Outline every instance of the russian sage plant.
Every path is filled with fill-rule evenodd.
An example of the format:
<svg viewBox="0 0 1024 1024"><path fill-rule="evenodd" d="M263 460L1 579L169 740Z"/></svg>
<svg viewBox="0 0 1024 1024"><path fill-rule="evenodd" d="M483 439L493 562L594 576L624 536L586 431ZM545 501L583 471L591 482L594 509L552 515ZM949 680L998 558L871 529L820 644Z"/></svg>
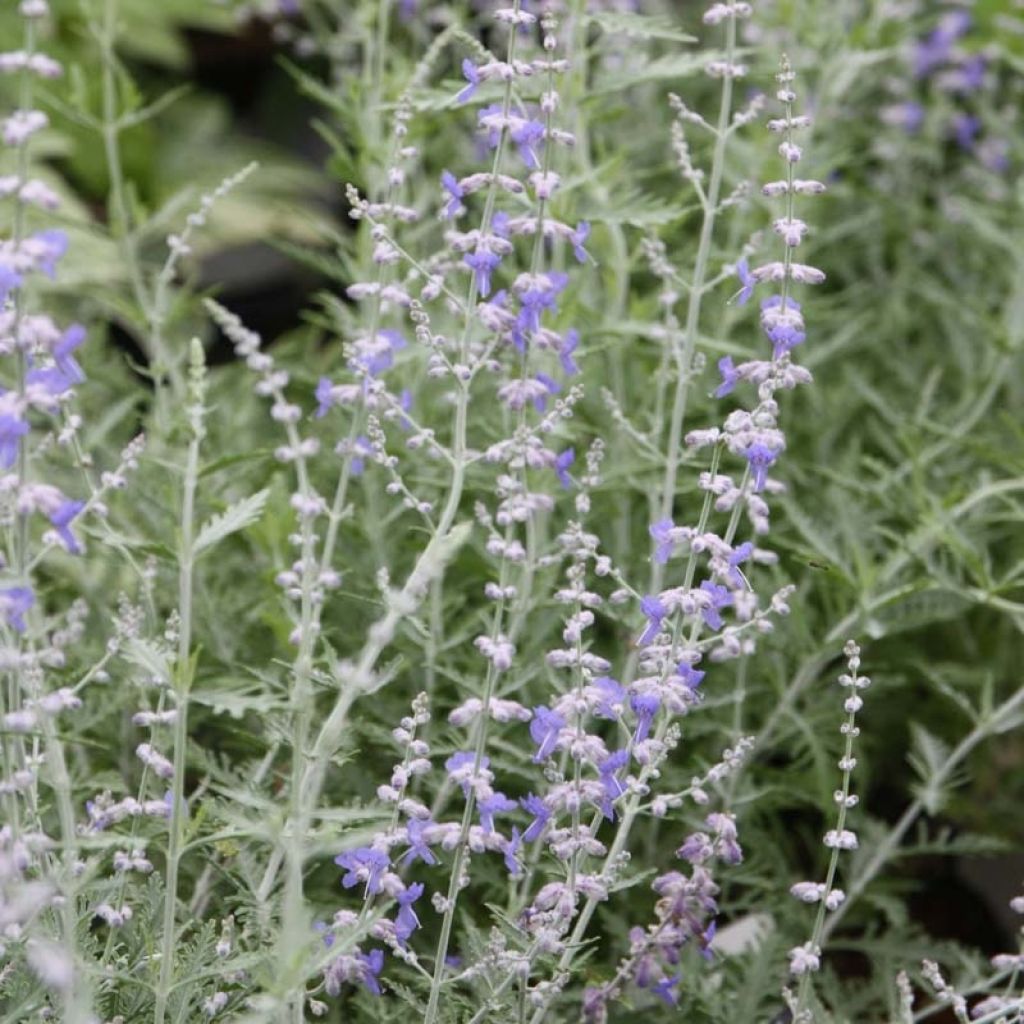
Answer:
<svg viewBox="0 0 1024 1024"><path fill-rule="evenodd" d="M1024 947L983 956L927 934L886 878L911 856L997 848L941 826L955 787L992 747L1012 765L1024 691L997 679L1022 621L1013 540L1024 485L988 447L984 412L1009 392L1024 325L1019 282L974 376L957 355L967 397L953 401L935 378L921 383L920 449L864 416L863 394L879 418L930 359L910 346L877 384L866 377L905 318L876 278L889 255L872 214L899 191L902 145L947 146L966 186L1011 210L1012 147L990 115L998 55L974 53L968 5L944 5L891 43L889 11L874 11L850 41L844 11L810 9L799 24L777 5L714 1L703 12L655 0L508 0L466 3L182 0L182 16L282 44L297 88L326 111L317 122L344 217L305 197L303 242L273 240L321 276L304 324L282 338L264 337L228 288L208 287L203 248L233 204L286 165L270 148L171 198L132 180L134 134L175 107L176 92L146 105L131 75L133 0L65 5L19 0L19 40L0 63L16 105L2 117L0 284L0 670L0 1020L115 1024L417 1019L426 1024L657 1020L922 1021L946 1008L962 1023L1024 1020ZM65 121L97 143L106 196L69 212L50 134ZM61 284L76 257L70 239L103 243L114 271L99 295ZM986 680L946 676L957 610L975 615L958 638L975 653L994 637ZM899 654L902 610L942 593L954 604L924 611L933 653ZM841 154L845 87L872 116L861 163ZM892 724L912 685L936 674L909 738ZM890 746L909 743L912 780L888 780ZM887 61L904 72L882 89L860 71ZM923 288L920 319L941 324L942 298ZM1022 262L993 222L975 236ZM862 643L877 694L863 719ZM971 254L948 253L950 277L972 269ZM927 717L943 701L967 727ZM44 38L69 55L69 72L40 46ZM139 361L107 359L118 336ZM964 481L939 497L926 475ZM843 689L839 735L829 677ZM952 312L981 331L966 298Z"/></svg>

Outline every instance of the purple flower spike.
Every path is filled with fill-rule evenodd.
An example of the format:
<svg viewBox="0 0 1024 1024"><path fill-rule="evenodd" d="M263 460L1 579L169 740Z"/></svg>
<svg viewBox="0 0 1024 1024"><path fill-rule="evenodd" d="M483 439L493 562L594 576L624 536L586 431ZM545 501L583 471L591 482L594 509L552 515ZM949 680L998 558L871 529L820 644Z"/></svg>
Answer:
<svg viewBox="0 0 1024 1024"><path fill-rule="evenodd" d="M451 219L466 211L462 201L464 197L464 191L455 176L450 172L446 170L442 172L441 179L442 186L449 196L443 215L447 219Z"/></svg>
<svg viewBox="0 0 1024 1024"><path fill-rule="evenodd" d="M649 595L641 599L641 610L648 620L648 624L643 633L637 641L637 646L644 646L651 643L660 630L663 620L668 612L657 596Z"/></svg>
<svg viewBox="0 0 1024 1024"><path fill-rule="evenodd" d="M31 588L25 587L13 587L0 590L0 615L7 624L18 632L23 633L26 628L24 617L35 603L35 596Z"/></svg>
<svg viewBox="0 0 1024 1024"><path fill-rule="evenodd" d="M749 445L742 453L747 460L754 476L754 491L759 492L763 490L766 482L768 469L774 464L779 454L763 444L755 442Z"/></svg>
<svg viewBox="0 0 1024 1024"><path fill-rule="evenodd" d="M589 257L584 247L585 243L590 235L591 228L589 223L585 221L580 221L577 226L570 236L570 241L573 247L575 257L579 263L586 263Z"/></svg>
<svg viewBox="0 0 1024 1024"><path fill-rule="evenodd" d="M724 397L733 391L736 385L741 380L740 376L736 371L731 356L726 356L718 361L718 368L722 378L722 382L714 393L714 397L719 398Z"/></svg>
<svg viewBox="0 0 1024 1024"><path fill-rule="evenodd" d="M456 103L460 104L468 102L475 94L481 82L481 80L477 66L472 60L465 58L462 64L462 72L468 84L458 93L455 99Z"/></svg>
<svg viewBox="0 0 1024 1024"><path fill-rule="evenodd" d="M57 508L49 518L66 550L73 554L81 554L82 548L70 528L70 524L73 520L85 507L85 502L65 499Z"/></svg>
<svg viewBox="0 0 1024 1024"><path fill-rule="evenodd" d="M530 723L530 735L538 747L533 759L534 763L539 763L547 759L554 751L560 732L566 725L564 718L556 712L545 706L540 706L534 709L534 716Z"/></svg>
<svg viewBox="0 0 1024 1024"><path fill-rule="evenodd" d="M749 270L749 265L746 258L742 258L737 264L735 269L742 286L736 300L738 305L742 306L746 304L753 295L756 282Z"/></svg>
<svg viewBox="0 0 1024 1024"><path fill-rule="evenodd" d="M404 947L415 930L421 925L412 905L420 898L424 890L424 883L415 883L396 896L400 908L395 920L395 933L400 944Z"/></svg>
<svg viewBox="0 0 1024 1024"><path fill-rule="evenodd" d="M554 467L556 474L563 488L568 489L571 487L572 483L571 477L568 470L575 460L575 456L574 449L570 447L558 455Z"/></svg>

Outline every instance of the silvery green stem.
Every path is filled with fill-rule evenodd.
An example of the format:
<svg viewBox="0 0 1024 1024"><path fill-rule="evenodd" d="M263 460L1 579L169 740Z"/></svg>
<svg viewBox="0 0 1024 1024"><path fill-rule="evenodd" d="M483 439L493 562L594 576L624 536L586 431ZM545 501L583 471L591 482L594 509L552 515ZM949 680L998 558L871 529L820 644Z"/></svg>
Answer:
<svg viewBox="0 0 1024 1024"><path fill-rule="evenodd" d="M194 338L190 350L191 404L189 411L191 434L184 472L179 545L178 610L180 619L175 670L176 712L173 735L173 771L171 793L159 978L156 989L154 1024L163 1024L172 986L177 939L176 918L179 872L187 811L184 793L188 735L188 698L194 670L191 654L193 608L194 534L195 499L198 484L200 448L204 435L203 419L204 415L205 367L201 343Z"/></svg>
<svg viewBox="0 0 1024 1024"><path fill-rule="evenodd" d="M683 428L706 280L722 184L732 103L733 81L731 75L725 75L723 83L709 182L703 209L703 219L688 302L681 349L677 348L677 380L672 409L665 467L657 519L671 518L675 495ZM725 61L732 65L736 46L736 18L731 15L726 22ZM660 590L664 577L663 565L653 562L649 592L655 593Z"/></svg>

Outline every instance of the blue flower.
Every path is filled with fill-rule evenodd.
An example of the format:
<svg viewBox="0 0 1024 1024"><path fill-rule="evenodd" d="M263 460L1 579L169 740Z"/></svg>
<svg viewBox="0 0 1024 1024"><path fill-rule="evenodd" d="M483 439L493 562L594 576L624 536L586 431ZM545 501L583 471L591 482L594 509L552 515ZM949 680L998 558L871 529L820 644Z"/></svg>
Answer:
<svg viewBox="0 0 1024 1024"><path fill-rule="evenodd" d="M601 810L607 820L614 820L614 802L627 791L618 778L618 773L628 764L629 756L625 750L619 750L610 754L599 766L599 778L604 791Z"/></svg>
<svg viewBox="0 0 1024 1024"><path fill-rule="evenodd" d="M747 460L754 476L754 492L760 492L764 487L766 482L768 469L774 464L778 457L778 452L757 441L747 446L742 453Z"/></svg>
<svg viewBox="0 0 1024 1024"><path fill-rule="evenodd" d="M516 809L518 805L516 801L507 797L502 792L493 792L487 797L478 801L478 809L481 825L485 833L490 835L494 830L494 814L505 813Z"/></svg>
<svg viewBox="0 0 1024 1024"><path fill-rule="evenodd" d="M65 549L72 554L80 554L82 549L77 539L70 529L70 524L85 506L85 502L68 499L65 499L49 517L51 523L54 527Z"/></svg>
<svg viewBox="0 0 1024 1024"><path fill-rule="evenodd" d="M588 254L585 249L584 245L590 234L591 228L589 223L585 221L581 221L577 225L576 229L570 234L570 241L573 247L575 258L582 264L588 260Z"/></svg>
<svg viewBox="0 0 1024 1024"><path fill-rule="evenodd" d="M520 799L520 805L523 809L533 816L533 820L522 837L524 842L532 842L540 837L551 817L551 813L542 798L531 793Z"/></svg>
<svg viewBox="0 0 1024 1024"><path fill-rule="evenodd" d="M465 58L462 63L462 72L468 84L458 93L455 99L456 103L461 104L469 101L476 92L481 82L481 80L477 66L472 60Z"/></svg>
<svg viewBox="0 0 1024 1024"><path fill-rule="evenodd" d="M539 276L540 280L537 284L524 290L519 296L520 308L513 334L513 341L521 351L525 351L525 333L539 331L541 316L546 311L557 312L557 297L568 282L568 275L558 272L549 272Z"/></svg>
<svg viewBox="0 0 1024 1024"><path fill-rule="evenodd" d="M624 687L611 677L603 676L594 679L591 685L600 692L601 698L594 710L598 717L614 720L620 716L614 705L620 706L625 702L626 694Z"/></svg>
<svg viewBox="0 0 1024 1024"><path fill-rule="evenodd" d="M43 248L37 258L39 269L51 279L55 276L56 264L65 253L68 245L68 238L64 231L57 229L52 229L35 233L31 238L41 244Z"/></svg>
<svg viewBox="0 0 1024 1024"><path fill-rule="evenodd" d="M651 993L664 1001L668 1006L673 1007L678 1006L678 995L676 988L680 980L680 975L669 978L669 977L664 978L651 987Z"/></svg>
<svg viewBox="0 0 1024 1024"><path fill-rule="evenodd" d="M562 345L559 356L564 373L568 376L574 376L580 372L578 364L573 358L573 354L579 346L579 333L574 329L569 329L565 334L562 340Z"/></svg>
<svg viewBox="0 0 1024 1024"><path fill-rule="evenodd" d="M333 405L334 401L332 395L333 385L331 381L328 377L320 377L315 391L315 395L318 405L315 415L318 419L324 417Z"/></svg>
<svg viewBox="0 0 1024 1024"><path fill-rule="evenodd" d="M667 614L667 610L657 596L648 595L641 599L641 610L648 620L648 624L641 636L637 641L637 646L644 646L651 643L660 630L663 620Z"/></svg>
<svg viewBox="0 0 1024 1024"><path fill-rule="evenodd" d="M951 120L954 136L958 146L969 153L974 149L975 139L981 127L981 121L975 116L964 113L958 113Z"/></svg>
<svg viewBox="0 0 1024 1024"><path fill-rule="evenodd" d="M0 413L0 468L9 469L14 465L18 457L20 438L26 435L29 431L29 424L11 413Z"/></svg>
<svg viewBox="0 0 1024 1024"><path fill-rule="evenodd" d="M554 467L557 476L563 488L568 489L572 486L572 481L568 469L573 463L575 459L574 449L570 447L557 456Z"/></svg>
<svg viewBox="0 0 1024 1024"><path fill-rule="evenodd" d="M507 843L504 850L504 861L506 869L511 877L519 877L522 873L522 866L519 861L517 855L522 843L523 838L517 826L513 826L511 837Z"/></svg>
<svg viewBox="0 0 1024 1024"><path fill-rule="evenodd" d="M732 553L728 556L727 563L730 568L728 576L730 583L737 588L744 587L748 585L745 577L738 567L753 556L754 546L750 541L743 543L734 549Z"/></svg>
<svg viewBox="0 0 1024 1024"><path fill-rule="evenodd" d="M474 271L478 290L481 296L486 298L490 294L491 286L491 274L501 265L502 257L481 244L475 252L466 254L463 258L464 263Z"/></svg>
<svg viewBox="0 0 1024 1024"><path fill-rule="evenodd" d="M731 605L733 601L732 595L727 588L706 579L700 586L700 590L711 597L711 605L704 609L702 615L707 627L716 631L722 628L723 621L719 611Z"/></svg>
<svg viewBox="0 0 1024 1024"><path fill-rule="evenodd" d="M744 256L736 265L736 272L742 285L741 289L736 298L737 304L741 306L745 305L753 295L756 282L754 278L750 273L747 259Z"/></svg>
<svg viewBox="0 0 1024 1024"><path fill-rule="evenodd" d="M365 456L373 453L373 447L369 439L364 435L358 435L355 440L353 454L351 460L351 472L353 476L359 477L364 473L365 467Z"/></svg>
<svg viewBox="0 0 1024 1024"><path fill-rule="evenodd" d="M540 165L535 148L541 144L544 138L546 130L543 122L528 119L518 123L514 123L509 130L509 134L526 166L529 170L536 170Z"/></svg>
<svg viewBox="0 0 1024 1024"><path fill-rule="evenodd" d="M475 753L471 751L460 751L450 756L445 763L445 767L449 776L460 785L464 795L468 795L470 783L470 778L477 763L477 758ZM490 761L486 755L482 755L479 759L479 770L483 771L488 769Z"/></svg>
<svg viewBox="0 0 1024 1024"><path fill-rule="evenodd" d="M84 373L72 354L85 340L86 336L85 328L78 324L72 324L67 328L54 348L53 353L57 367L65 376L75 383L79 383L85 380Z"/></svg>
<svg viewBox="0 0 1024 1024"><path fill-rule="evenodd" d="M334 858L336 864L347 871L342 880L343 887L347 889L355 886L365 879L366 890L368 894L375 895L381 891L382 877L391 865L387 854L369 847L361 847L350 851L346 851Z"/></svg>
<svg viewBox="0 0 1024 1024"><path fill-rule="evenodd" d="M530 723L530 735L539 748L532 759L536 763L540 763L549 757L554 750L561 730L567 724L561 715L545 706L540 706L534 709L534 716Z"/></svg>
<svg viewBox="0 0 1024 1024"><path fill-rule="evenodd" d="M717 365L722 378L722 382L714 392L714 397L719 398L724 397L733 391L741 376L736 372L731 356L727 355L720 359Z"/></svg>
<svg viewBox="0 0 1024 1024"><path fill-rule="evenodd" d="M696 670L692 666L685 662L681 662L677 667L677 674L685 686L692 691L696 691L699 687L706 674L704 671Z"/></svg>
<svg viewBox="0 0 1024 1024"><path fill-rule="evenodd" d="M542 384L548 395L553 395L558 393L562 390L560 384L550 376L539 371L535 376L535 380ZM534 405L538 413L543 413L547 405L547 395L538 395L534 400Z"/></svg>
<svg viewBox="0 0 1024 1024"><path fill-rule="evenodd" d="M379 949L374 949L368 954L359 954L359 959L363 966L362 984L374 995L381 996L381 990L377 978L382 969L384 961L384 952Z"/></svg>
<svg viewBox="0 0 1024 1024"><path fill-rule="evenodd" d="M416 857L431 866L437 863L437 859L423 838L426 830L433 822L429 819L425 820L416 818L410 818L407 824L407 839L410 847L402 857L402 863L413 861Z"/></svg>
<svg viewBox="0 0 1024 1024"><path fill-rule="evenodd" d="M0 306L6 301L9 292L21 286L22 282L22 276L13 269L4 263L0 263Z"/></svg>
<svg viewBox="0 0 1024 1024"><path fill-rule="evenodd" d="M28 587L11 587L0 590L0 615L7 624L18 632L23 633L27 627L23 617L35 603L34 591Z"/></svg>
<svg viewBox="0 0 1024 1024"><path fill-rule="evenodd" d="M656 543L654 557L656 562L660 564L666 564L672 554L674 547L674 542L669 533L675 528L675 524L669 517L655 522L649 528L649 534Z"/></svg>
<svg viewBox="0 0 1024 1024"><path fill-rule="evenodd" d="M655 695L647 695L637 694L631 698L630 705L637 718L637 724L633 739L634 744L642 743L648 737L653 720L660 706L660 699Z"/></svg>
<svg viewBox="0 0 1024 1024"><path fill-rule="evenodd" d="M449 196L443 215L447 219L451 219L464 212L466 208L462 202L464 196L464 192L457 178L450 172L446 170L441 174L441 184Z"/></svg>
<svg viewBox="0 0 1024 1024"><path fill-rule="evenodd" d="M405 946L415 929L421 925L413 907L413 903L420 898L424 890L424 883L414 883L395 897L400 907L394 923L395 927L396 938L401 945Z"/></svg>

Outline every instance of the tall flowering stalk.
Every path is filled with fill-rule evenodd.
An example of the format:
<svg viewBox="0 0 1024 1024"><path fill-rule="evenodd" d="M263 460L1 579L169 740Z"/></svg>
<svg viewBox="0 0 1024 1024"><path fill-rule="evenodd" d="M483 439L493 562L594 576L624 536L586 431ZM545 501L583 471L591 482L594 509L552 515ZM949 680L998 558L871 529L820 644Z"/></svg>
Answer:
<svg viewBox="0 0 1024 1024"><path fill-rule="evenodd" d="M840 730L844 738L844 752L838 764L842 775L842 786L833 794L838 811L835 827L827 832L822 842L831 852L824 882L800 882L791 887L791 895L804 902L818 905L810 940L790 951L790 972L799 980L796 994L787 989L785 993L794 1024L807 1024L814 1019L810 1007L813 974L819 969L822 952L822 941L826 914L837 909L845 901L845 892L835 886L841 851L857 849L857 834L846 827L849 811L858 804L858 797L851 792L851 778L857 762L854 756L854 742L859 733L856 716L864 704L860 692L870 686L870 678L859 674L861 661L859 647L850 640L843 650L847 660L847 671L838 680L847 693L843 705L846 716Z"/></svg>
<svg viewBox="0 0 1024 1024"><path fill-rule="evenodd" d="M62 331L47 315L30 311L28 290L33 274L53 277L68 242L60 230L27 231L28 209L54 210L59 200L45 184L30 177L30 140L49 123L45 114L32 108L34 78L58 78L62 66L36 49L38 22L50 13L44 0L22 0L18 9L25 23L23 49L3 55L2 70L19 75L19 108L5 118L0 129L4 143L15 150L15 173L3 181L2 195L9 196L13 209L10 237L0 244L0 350L6 357L7 388L0 397L0 454L7 535L0 600L0 627L3 631L6 686L2 701L4 826L0 833L2 882L24 884L26 896L7 933L23 939L20 952L69 1023L88 1020L88 986L77 951L75 820L65 754L52 719L63 711L79 707L82 701L72 689L49 690L45 681L56 650L44 623L32 574L39 557L32 552L37 515L48 521L43 550L56 546L77 555L83 547L73 525L87 505L35 476L33 420L66 421L58 437L70 449L80 420L67 412L73 389L85 378L74 354L86 336L78 324ZM42 783L48 786L57 810L59 840L50 839L42 813ZM52 937L44 922L57 926Z"/></svg>
<svg viewBox="0 0 1024 1024"><path fill-rule="evenodd" d="M559 930L569 929L551 985L539 988L531 1024L540 1024L568 975L593 913L619 870L634 826L643 809L664 812L667 804L643 802L663 760L678 741L677 718L699 703L704 673L698 664L750 655L758 633L770 631L772 614L786 614L789 586L777 592L763 609L751 581L754 566L775 561L773 552L736 538L744 512L755 536L765 534L769 526L766 496L782 488L769 475L785 445L774 394L810 380L810 374L791 360L791 350L805 338L798 305L789 295L790 280L815 283L825 275L793 262L792 251L799 244L805 227L794 219L793 195L821 189L816 183L797 182L791 168L801 156L791 134L807 122L793 117L792 71L784 63L778 92L786 117L769 123L769 129L786 134L779 151L787 163L787 181L766 187L772 195L784 190L789 197L785 216L774 224L785 243L785 260L749 271L744 260L737 265L742 285L739 302L746 303L762 281L781 281L781 294L762 300L760 322L772 345L771 358L734 365L728 356L720 362L722 381L716 395L726 397L741 381L755 384L758 402L753 411L737 410L727 416L723 427L690 431L685 440L692 450L712 447L710 469L699 477L704 502L696 526L678 526L667 516L650 527L657 565L664 567L680 553L685 556L679 585L645 595L639 603L647 624L638 639L638 675L624 686L613 680L596 680L591 715L611 691L619 708L632 712L631 740L621 752L590 754L608 801L600 810L618 820L609 845L600 842L594 833L601 816L596 816L586 837L575 824L569 836L592 843L602 861L578 914L571 896L566 902ZM736 843L735 825L729 817L714 814L707 820L718 840L697 836L680 846L680 855L695 866L691 878L666 876L655 884L664 899L661 923L644 937L639 932L629 964L637 984L674 1003L675 980L651 951L663 948L663 929L669 929L672 950L689 940L700 941L701 932L668 927L679 907L694 901L708 914L714 914L714 885L701 874L721 842ZM588 1013L601 1021L607 1001L621 989L621 977L593 990ZM742 470L739 480L721 471L727 458L738 459ZM710 12L711 20L737 17L731 5L719 5ZM729 514L721 535L709 529L713 513ZM698 785L690 797L703 803L708 797ZM739 846L729 846L726 861L738 859ZM556 807L544 804L545 823ZM635 758L639 770L632 776L628 767ZM725 763L736 766L735 751Z"/></svg>
<svg viewBox="0 0 1024 1024"><path fill-rule="evenodd" d="M677 148L683 172L696 192L703 214L681 335L670 304L666 309L675 365L676 385L672 402L665 456L665 467L656 519L671 519L677 491L677 479L688 396L695 370L694 361L704 298L708 290L708 276L717 219L723 208L722 191L728 142L732 133L750 119L750 113L734 118L734 84L747 75L747 67L736 60L738 23L752 16L753 10L748 2L713 3L704 14L704 24L724 27L724 55L708 63L707 74L722 81L718 116L714 128L680 103ZM681 127L687 120L711 132L715 141L706 186L703 172L691 166ZM655 559L648 590L659 590L663 579L662 561Z"/></svg>

